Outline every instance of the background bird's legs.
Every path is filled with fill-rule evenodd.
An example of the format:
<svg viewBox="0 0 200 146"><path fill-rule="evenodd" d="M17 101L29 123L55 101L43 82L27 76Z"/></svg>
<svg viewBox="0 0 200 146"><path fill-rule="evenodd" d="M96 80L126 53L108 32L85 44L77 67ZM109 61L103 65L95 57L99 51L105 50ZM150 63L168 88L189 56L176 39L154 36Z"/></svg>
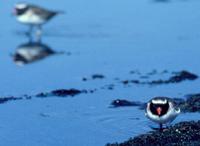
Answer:
<svg viewBox="0 0 200 146"><path fill-rule="evenodd" d="M36 35L36 41L40 42L41 41L42 31L42 26L40 25L37 26Z"/></svg>
<svg viewBox="0 0 200 146"><path fill-rule="evenodd" d="M31 37L33 30L33 25L29 25L29 28L27 32L26 33L27 37Z"/></svg>

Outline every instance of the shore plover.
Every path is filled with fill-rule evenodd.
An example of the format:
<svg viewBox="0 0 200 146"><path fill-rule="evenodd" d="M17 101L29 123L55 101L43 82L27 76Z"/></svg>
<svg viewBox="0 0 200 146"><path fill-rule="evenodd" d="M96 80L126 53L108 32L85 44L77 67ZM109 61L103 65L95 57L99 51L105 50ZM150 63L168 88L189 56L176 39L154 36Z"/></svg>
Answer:
<svg viewBox="0 0 200 146"><path fill-rule="evenodd" d="M145 115L152 121L159 124L160 125L160 129L162 132L162 128L163 124L166 124L171 122L178 116L180 112L180 108L175 107L173 100L169 98L165 97L156 97L152 99L147 103L146 111Z"/></svg>

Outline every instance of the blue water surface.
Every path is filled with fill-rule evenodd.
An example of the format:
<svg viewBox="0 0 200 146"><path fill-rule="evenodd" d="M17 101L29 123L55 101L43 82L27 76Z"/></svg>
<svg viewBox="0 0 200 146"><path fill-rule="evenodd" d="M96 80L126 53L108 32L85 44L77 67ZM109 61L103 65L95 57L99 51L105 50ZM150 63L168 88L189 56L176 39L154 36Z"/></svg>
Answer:
<svg viewBox="0 0 200 146"><path fill-rule="evenodd" d="M0 24L0 66L1 70L0 79L0 96L20 96L25 94L34 95L38 93L62 88L67 89L71 88L82 89L98 89L94 94L83 94L70 98L55 98L23 100L10 102L6 104L1 104L0 109L0 137L1 145L8 146L78 146L102 146L109 142L121 142L133 137L151 130L152 129L148 126L152 124L144 117L144 111L137 109L137 107L117 108L109 108L110 103L115 99L120 98L142 102L146 102L154 96L184 97L187 93L200 93L200 80L186 81L179 84L164 85L151 87L146 85L142 86L134 85L130 87L126 87L118 83L114 78L126 79L130 79L134 76L128 73L132 70L138 70L141 72L146 73L155 69L159 71L167 70L174 71L187 70L200 76L199 60L200 46L200 2L196 0L155 1L151 0L128 0L124 1L120 0L103 0L99 1L89 0L75 0L71 1L63 0L54 0L48 1L34 0L27 0L27 2L34 3L49 9L66 11L56 17L44 26L43 31L42 43L46 44L53 50L59 52L70 52L72 55L61 54L57 55L53 55L42 60L23 66L18 66L13 62L12 55L20 45L28 42L28 38L23 33L29 28L17 22L11 14L14 4L19 1L14 0L9 0L2 3L0 7L0 15L1 19ZM199 113L193 114L181 114L173 123L188 120L195 120L199 119ZM83 82L81 78L90 76L97 73L105 75L106 79ZM112 90L106 90L100 88L111 83L117 86Z"/></svg>

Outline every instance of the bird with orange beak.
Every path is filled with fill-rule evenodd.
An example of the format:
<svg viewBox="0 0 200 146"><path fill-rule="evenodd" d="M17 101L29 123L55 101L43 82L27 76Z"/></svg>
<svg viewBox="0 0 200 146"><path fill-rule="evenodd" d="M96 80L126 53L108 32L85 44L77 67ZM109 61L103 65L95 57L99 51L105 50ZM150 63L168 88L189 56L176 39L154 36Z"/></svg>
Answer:
<svg viewBox="0 0 200 146"><path fill-rule="evenodd" d="M146 110L145 114L147 118L148 118L152 121L159 124L160 126L160 131L164 130L163 129L163 124L171 123L180 113L180 108L175 107L173 100L167 97L156 97L152 99L147 103Z"/></svg>

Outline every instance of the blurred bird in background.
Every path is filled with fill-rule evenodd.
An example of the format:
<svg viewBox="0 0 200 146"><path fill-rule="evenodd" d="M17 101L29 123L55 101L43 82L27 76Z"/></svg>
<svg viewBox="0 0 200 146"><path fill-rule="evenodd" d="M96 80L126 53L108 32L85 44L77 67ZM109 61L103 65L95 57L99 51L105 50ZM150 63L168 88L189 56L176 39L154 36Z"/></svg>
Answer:
<svg viewBox="0 0 200 146"><path fill-rule="evenodd" d="M18 21L23 24L29 25L30 29L27 34L30 35L31 35L32 32L34 27L38 28L37 29L36 32L36 36L38 36L40 37L42 33L42 26L58 14L62 13L64 12L59 11L55 11L49 10L33 4L23 3L17 3L14 8L14 12L13 12L16 17L17 21Z"/></svg>

